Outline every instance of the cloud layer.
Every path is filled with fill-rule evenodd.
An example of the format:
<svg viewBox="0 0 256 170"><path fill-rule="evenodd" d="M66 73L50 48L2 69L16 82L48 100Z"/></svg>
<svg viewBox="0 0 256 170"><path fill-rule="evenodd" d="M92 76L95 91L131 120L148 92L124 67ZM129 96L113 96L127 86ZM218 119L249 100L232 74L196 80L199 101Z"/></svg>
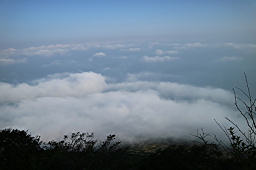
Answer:
<svg viewBox="0 0 256 170"><path fill-rule="evenodd" d="M4 83L0 83L0 128L4 128L8 127L28 129L34 133L42 135L43 139L51 139L73 131L86 131L95 132L100 138L109 133L115 133L121 138L127 140L132 140L139 137L189 137L196 132L197 128L217 129L216 125L213 121L213 118L220 120L229 115L232 111L229 106L232 101L232 94L222 89L197 87L175 83L167 82L151 82L135 80L131 82L115 83L107 83L105 79L102 75L91 72L85 72L72 74L55 75L42 79L36 81L31 84L22 83L14 86L10 84Z"/></svg>
<svg viewBox="0 0 256 170"><path fill-rule="evenodd" d="M37 46L33 46L21 49L10 48L0 51L0 55L2 56L6 56L6 57L18 55L25 56L49 56L58 55L62 55L70 51L79 50L87 50L88 48L89 47L84 44L53 44L49 45L45 45Z"/></svg>
<svg viewBox="0 0 256 170"><path fill-rule="evenodd" d="M164 56L154 56L152 57L148 56L144 56L143 59L145 62L164 62L176 60L178 59L178 57Z"/></svg>
<svg viewBox="0 0 256 170"><path fill-rule="evenodd" d="M94 54L94 56L99 57L106 56L106 54L102 52L98 52Z"/></svg>
<svg viewBox="0 0 256 170"><path fill-rule="evenodd" d="M52 44L36 46L32 46L24 48L9 48L0 50L0 57L2 58L6 57L19 56L46 56L63 55L69 52L76 51L85 51L92 48L99 49L106 49L111 50L122 49L122 48L131 46L132 44L127 43L109 42L99 42L95 43L91 42L86 42L88 43L78 43L68 44L70 43L62 44L63 43L56 44ZM129 48L129 51L138 51L141 49L137 48Z"/></svg>

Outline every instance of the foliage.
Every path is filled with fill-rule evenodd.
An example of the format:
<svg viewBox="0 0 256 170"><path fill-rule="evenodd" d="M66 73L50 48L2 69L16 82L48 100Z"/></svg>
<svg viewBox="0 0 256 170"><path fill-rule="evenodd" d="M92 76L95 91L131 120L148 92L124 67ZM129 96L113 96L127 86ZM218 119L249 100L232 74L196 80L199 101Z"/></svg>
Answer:
<svg viewBox="0 0 256 170"><path fill-rule="evenodd" d="M65 135L63 140L62 140L58 142L54 141L50 141L48 144L49 149L53 151L72 152L92 152L94 151L94 147L97 141L95 140L94 139L94 134L84 133L76 132L78 133L73 133L69 136Z"/></svg>
<svg viewBox="0 0 256 170"><path fill-rule="evenodd" d="M33 166L31 163L34 158L34 155L41 151L40 143L41 145L40 137L32 137L29 133L28 135L27 131L14 129L5 129L0 131L0 167L8 167L12 169L21 169L27 166Z"/></svg>
<svg viewBox="0 0 256 170"><path fill-rule="evenodd" d="M14 169L34 169L38 170L49 169L72 169L83 170L87 169L91 170L104 169L118 170L116 169L128 170L132 169L136 170L171 169L202 169L206 170L221 169L252 169L256 168L255 163L248 158L238 162L237 159L228 153L228 155L221 150L217 144L212 144L206 141L201 144L187 143L184 144L180 143L171 143L166 147L161 147L161 142L157 144L160 148L153 152L147 152L147 144L141 145L141 148L137 148L136 152L131 144L129 147L120 144L120 142L115 140L115 135L108 135L105 141L99 142L94 139L94 135L89 133L81 133L79 132L64 136L63 140L57 141L51 141L48 143L43 143L39 137L33 137L26 131L6 129L0 131L0 146L1 150L0 155L1 159L0 164L1 170ZM237 138L236 141L241 145L240 138ZM205 132L202 138L208 135Z"/></svg>

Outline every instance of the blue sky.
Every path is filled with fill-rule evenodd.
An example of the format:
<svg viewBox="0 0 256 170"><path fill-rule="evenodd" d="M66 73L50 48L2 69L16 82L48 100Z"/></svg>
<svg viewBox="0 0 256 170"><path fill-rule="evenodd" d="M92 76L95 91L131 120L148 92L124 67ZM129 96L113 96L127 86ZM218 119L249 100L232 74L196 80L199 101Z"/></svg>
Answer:
<svg viewBox="0 0 256 170"><path fill-rule="evenodd" d="M254 0L228 0L224 1L218 0L211 1L207 0L195 0L191 1L185 0L135 0L125 1L109 0L105 1L95 0L56 1L42 0L13 1L3 0L0 3L1 28L0 29L1 41L4 45L4 41L13 43L17 42L40 41L77 40L100 38L109 38L146 37L152 37L169 36L176 39L216 39L216 37L225 40L233 38L233 39L247 41L253 41L252 35L255 35L255 31L256 25L254 19L256 16L255 8L256 4Z"/></svg>

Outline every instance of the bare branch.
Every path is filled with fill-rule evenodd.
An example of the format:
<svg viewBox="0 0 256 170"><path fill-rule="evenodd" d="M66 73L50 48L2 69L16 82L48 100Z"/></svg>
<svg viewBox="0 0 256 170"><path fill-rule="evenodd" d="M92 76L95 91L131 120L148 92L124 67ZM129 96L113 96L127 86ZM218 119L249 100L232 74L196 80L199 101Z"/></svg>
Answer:
<svg viewBox="0 0 256 170"><path fill-rule="evenodd" d="M227 120L238 129L238 130L246 139L249 144L250 140L245 133L246 132L243 132L239 126L227 117L224 118Z"/></svg>
<svg viewBox="0 0 256 170"><path fill-rule="evenodd" d="M232 144L232 141L230 137L226 128L224 127L226 126L224 126L215 119L214 120L215 122L223 132L224 132L228 139L231 144Z"/></svg>
<svg viewBox="0 0 256 170"><path fill-rule="evenodd" d="M244 71L245 82L246 80L246 85L247 89L250 102L251 105L252 103L252 99L250 90L248 81L246 73Z"/></svg>
<svg viewBox="0 0 256 170"><path fill-rule="evenodd" d="M207 133L205 133L204 129L201 129L201 133L200 134L198 128L197 131L197 135L192 135L202 141L204 144L208 144L208 141L205 139L209 136L211 135Z"/></svg>

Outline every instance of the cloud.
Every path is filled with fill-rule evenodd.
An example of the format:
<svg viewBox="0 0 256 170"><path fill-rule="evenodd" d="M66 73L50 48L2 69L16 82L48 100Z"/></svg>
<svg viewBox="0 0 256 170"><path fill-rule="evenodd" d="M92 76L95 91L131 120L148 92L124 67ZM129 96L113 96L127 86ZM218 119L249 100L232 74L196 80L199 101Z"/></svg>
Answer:
<svg viewBox="0 0 256 170"><path fill-rule="evenodd" d="M19 49L14 48L10 48L6 49L0 51L0 56L4 57L19 56L46 56L63 55L68 53L72 51L84 51L92 48L99 49L109 49L113 50L122 48L127 47L128 47L132 44L124 44L112 42L105 42L97 43L89 42L88 43L84 43L64 44L53 44L37 46L33 46ZM130 48L131 52L133 50L137 51L140 49L138 48ZM100 56L104 53L99 53Z"/></svg>
<svg viewBox="0 0 256 170"><path fill-rule="evenodd" d="M15 63L15 60L14 59L6 58L0 58L0 64L11 64Z"/></svg>
<svg viewBox="0 0 256 170"><path fill-rule="evenodd" d="M106 54L102 52L98 52L94 54L95 57L99 57L106 56Z"/></svg>
<svg viewBox="0 0 256 170"><path fill-rule="evenodd" d="M176 50L169 50L165 51L161 49L157 49L155 52L156 55L171 54L176 54L179 52Z"/></svg>
<svg viewBox="0 0 256 170"><path fill-rule="evenodd" d="M67 43L49 44L37 46L32 46L24 48L9 48L1 50L0 51L0 56L1 58L5 57L20 56L46 56L63 55L73 51L85 51L89 49L106 49L110 50L123 49L127 49L130 51L138 51L141 49L139 48L132 48L135 44L133 43L109 41L103 42L105 41L101 42L96 42L76 43Z"/></svg>
<svg viewBox="0 0 256 170"><path fill-rule="evenodd" d="M8 127L29 129L32 133L41 135L45 139L52 139L72 131L90 131L102 137L109 133L116 133L121 139L130 140L139 137L191 137L191 134L195 133L197 128L205 128L211 130L216 130L217 126L212 119L215 118L221 121L226 116L236 117L228 114L233 112L229 106L232 96L230 92L222 89L199 87L168 82L154 82L140 81L116 83L107 83L106 78L99 74L90 72L68 74L54 75L38 80L30 84L23 83L15 85L4 83L0 83L0 128L4 128Z"/></svg>
<svg viewBox="0 0 256 170"><path fill-rule="evenodd" d="M169 50L164 53L168 54L177 54L179 52L176 50Z"/></svg>
<svg viewBox="0 0 256 170"><path fill-rule="evenodd" d="M17 50L14 48L7 48L9 49L5 49L1 51L0 52L0 65L5 65L9 64L22 63L26 62L26 58L16 59L18 58L10 58L9 56L13 55L15 54Z"/></svg>
<svg viewBox="0 0 256 170"><path fill-rule="evenodd" d="M124 48L119 50L121 51L125 51L132 52L136 52L141 51L141 48L135 47L132 47L128 48ZM124 47L128 47L131 45L129 44L128 44Z"/></svg>
<svg viewBox="0 0 256 170"><path fill-rule="evenodd" d="M140 72L138 73L128 73L127 75L127 79L125 80L130 81L148 80L154 81L159 80L164 80L162 79L169 80L175 78L179 78L180 76L178 75L162 73L148 72Z"/></svg>
<svg viewBox="0 0 256 170"><path fill-rule="evenodd" d="M186 50L196 48L203 48L209 46L209 44L198 42L182 43L168 43L164 42L166 43L159 43L156 45L161 46L167 46L165 47L170 49L169 50L167 49L168 50L164 49L166 50L160 49L156 49L155 52L156 55L164 55L177 54L182 50ZM152 48L152 46L149 46L149 48Z"/></svg>
<svg viewBox="0 0 256 170"><path fill-rule="evenodd" d="M129 46L129 44L125 44L112 42L113 43L109 42L105 42L107 43L97 43L99 44L95 47L100 48L108 49L112 50L124 48L128 46Z"/></svg>
<svg viewBox="0 0 256 170"><path fill-rule="evenodd" d="M223 45L227 46L237 49L244 49L249 48L256 49L256 44L249 43L245 43L241 44L243 43L237 43L230 42L226 43Z"/></svg>
<svg viewBox="0 0 256 170"><path fill-rule="evenodd" d="M188 101L191 101L197 99L203 99L213 101L213 102L228 103L233 100L233 95L229 92L222 89L217 88L205 87L197 87L190 85L186 85L177 83L169 82L156 82L140 81L134 78L132 82L118 83L109 85L108 88L112 90L119 90L121 89L127 91L140 91L142 88L144 91L151 90L157 91L160 97L167 98L168 98L172 97L173 99L180 100L184 99Z"/></svg>
<svg viewBox="0 0 256 170"><path fill-rule="evenodd" d="M112 69L110 67L106 67L102 70L107 71Z"/></svg>
<svg viewBox="0 0 256 170"><path fill-rule="evenodd" d="M24 63L26 62L26 58L19 59L7 58L0 58L0 66L1 64L4 65L9 64Z"/></svg>
<svg viewBox="0 0 256 170"><path fill-rule="evenodd" d="M7 83L0 83L0 90L1 92L0 103L10 103L21 102L24 100L33 100L37 98L44 97L67 97L65 96L74 97L79 97L87 95L93 93L102 91L106 85L105 78L98 74L90 72L80 73L71 74L67 76L63 75L64 76L62 79L61 75L53 75L45 79L41 79L32 83L36 85L29 85L25 83L22 83L15 86Z"/></svg>
<svg viewBox="0 0 256 170"><path fill-rule="evenodd" d="M70 51L75 50L87 50L87 47L81 44L56 44L54 45L45 45L34 47L24 48L22 51L23 55L30 56L36 55L45 56L62 55Z"/></svg>
<svg viewBox="0 0 256 170"><path fill-rule="evenodd" d="M7 48L9 49L5 49L1 51L0 52L1 56L9 56L15 54L17 50L14 48Z"/></svg>
<svg viewBox="0 0 256 170"><path fill-rule="evenodd" d="M190 43L174 43L170 44L170 46L177 50L184 50L194 48L200 48L207 47L208 45L204 43L198 42L194 42Z"/></svg>
<svg viewBox="0 0 256 170"><path fill-rule="evenodd" d="M155 51L156 55L160 55L164 54L164 51L160 49L158 49Z"/></svg>
<svg viewBox="0 0 256 170"><path fill-rule="evenodd" d="M21 49L10 48L0 51L0 55L3 56L7 57L16 56L46 56L61 55L65 54L71 51L83 50L87 50L88 48L86 45L82 44L53 44L49 45L45 45L37 46L33 46Z"/></svg>
<svg viewBox="0 0 256 170"><path fill-rule="evenodd" d="M204 47L207 45L199 42L195 42L193 43L188 43L184 45L189 48L195 48Z"/></svg>
<svg viewBox="0 0 256 170"><path fill-rule="evenodd" d="M140 51L142 49L140 48L129 48L128 51L135 52Z"/></svg>
<svg viewBox="0 0 256 170"><path fill-rule="evenodd" d="M144 56L143 59L145 62L164 62L176 60L178 59L178 57L164 56L160 56L162 57L158 56L151 57L149 56Z"/></svg>
<svg viewBox="0 0 256 170"><path fill-rule="evenodd" d="M233 56L225 56L221 58L220 61L225 62L231 62L236 61L240 61L243 59L241 57Z"/></svg>

